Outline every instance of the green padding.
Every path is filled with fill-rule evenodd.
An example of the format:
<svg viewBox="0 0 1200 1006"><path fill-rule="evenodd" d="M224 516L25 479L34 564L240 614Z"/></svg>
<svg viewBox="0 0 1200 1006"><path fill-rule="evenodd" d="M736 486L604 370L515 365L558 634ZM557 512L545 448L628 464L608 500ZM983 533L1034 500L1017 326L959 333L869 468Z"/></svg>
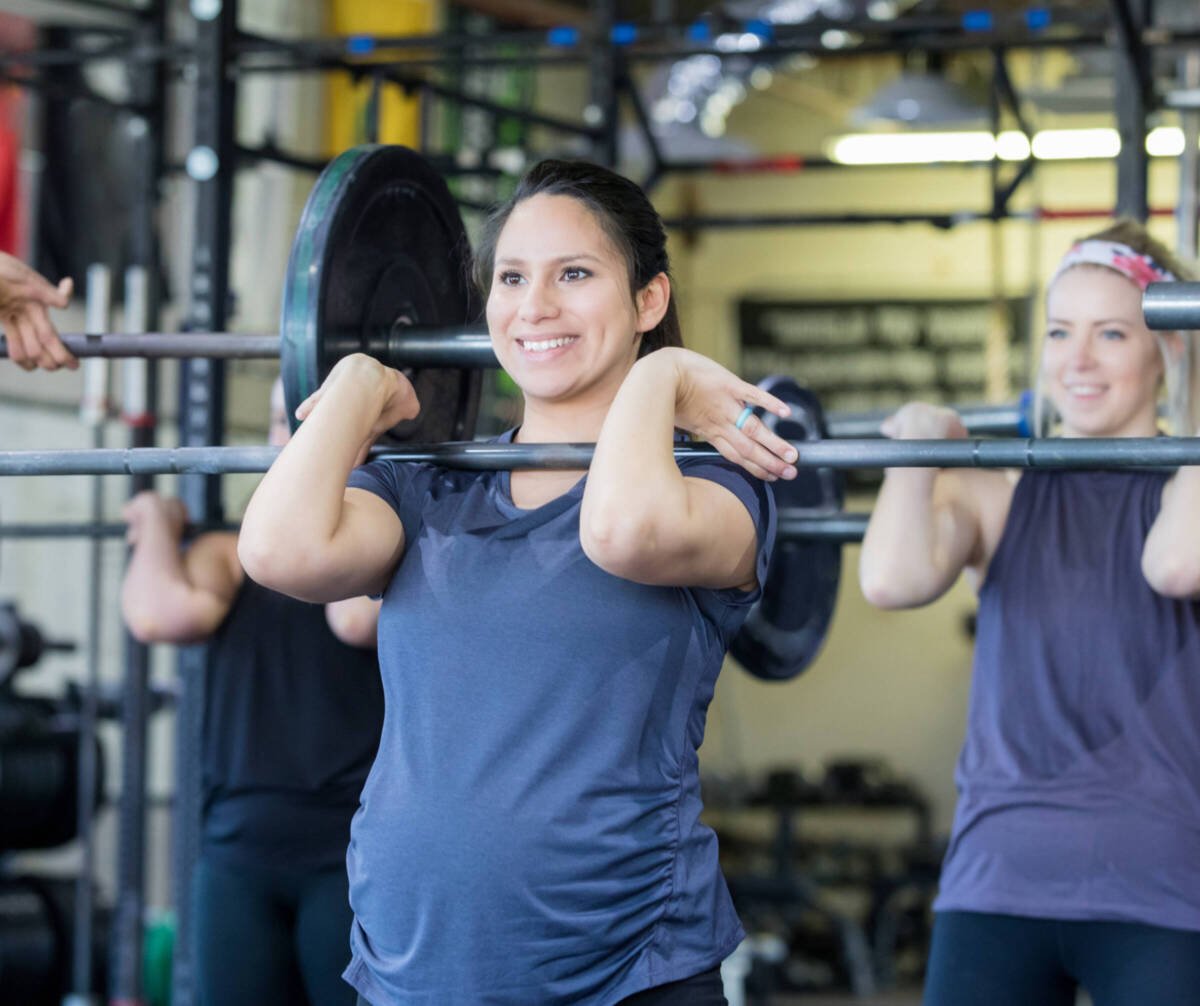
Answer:
<svg viewBox="0 0 1200 1006"><path fill-rule="evenodd" d="M144 1000L147 1006L169 1006L171 999L173 954L175 939L175 916L167 911L158 915L146 923L143 936L143 982Z"/></svg>

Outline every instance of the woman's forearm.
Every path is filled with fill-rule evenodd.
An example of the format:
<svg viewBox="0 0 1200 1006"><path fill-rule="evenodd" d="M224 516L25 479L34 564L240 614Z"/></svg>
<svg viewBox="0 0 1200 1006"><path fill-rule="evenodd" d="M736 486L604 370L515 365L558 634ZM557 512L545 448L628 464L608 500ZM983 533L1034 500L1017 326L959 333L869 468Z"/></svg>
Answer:
<svg viewBox="0 0 1200 1006"><path fill-rule="evenodd" d="M1162 505L1147 537L1142 556L1142 571L1147 581L1155 591L1168 597L1187 598L1200 596L1200 475L1200 467L1179 468L1164 491Z"/></svg>
<svg viewBox="0 0 1200 1006"><path fill-rule="evenodd" d="M860 556L860 582L864 595L871 603L881 607L905 607L925 603L945 590L962 570L940 539L939 514L934 502L935 469L889 469L872 510Z"/></svg>
<svg viewBox="0 0 1200 1006"><path fill-rule="evenodd" d="M379 387L370 370L347 366L324 386L321 399L269 469L253 495L244 515L239 540L239 555L249 575L271 585L278 578L320 563L323 552L336 535L342 515L345 485L363 447L370 440L379 412Z"/></svg>
<svg viewBox="0 0 1200 1006"><path fill-rule="evenodd" d="M157 622L180 606L180 598L190 592L191 588L180 550L180 543L165 523L147 522L140 530L130 558L122 584L121 603L123 616L131 625L145 621Z"/></svg>

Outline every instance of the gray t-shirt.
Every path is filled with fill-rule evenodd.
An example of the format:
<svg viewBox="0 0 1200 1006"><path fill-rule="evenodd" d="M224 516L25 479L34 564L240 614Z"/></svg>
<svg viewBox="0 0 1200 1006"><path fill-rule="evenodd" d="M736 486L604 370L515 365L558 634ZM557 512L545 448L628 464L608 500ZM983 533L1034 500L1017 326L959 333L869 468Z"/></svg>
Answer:
<svg viewBox="0 0 1200 1006"><path fill-rule="evenodd" d="M375 1006L394 1004L609 1004L652 986L688 977L719 964L743 936L718 865L716 836L701 822L697 750L723 655L759 591L651 587L608 575L586 557L578 541L583 482L541 508L521 511L512 502L508 472L466 472L378 461L353 472L349 484L375 493L394 507L404 526L407 548L384 595L378 642L387 705L381 746L352 826L348 863L354 920L348 981ZM682 471L724 485L746 505L759 532L758 577L765 577L776 520L770 488L722 459L686 459Z"/></svg>

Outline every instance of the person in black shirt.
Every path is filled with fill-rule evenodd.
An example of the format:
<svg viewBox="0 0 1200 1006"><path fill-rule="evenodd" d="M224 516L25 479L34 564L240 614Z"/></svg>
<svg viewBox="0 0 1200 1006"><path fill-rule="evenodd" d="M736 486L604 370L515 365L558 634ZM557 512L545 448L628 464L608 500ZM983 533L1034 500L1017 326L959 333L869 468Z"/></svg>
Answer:
<svg viewBox="0 0 1200 1006"><path fill-rule="evenodd" d="M327 1005L355 1003L354 991L340 977L348 961L351 918L344 860L352 817L377 748L383 717L383 697L374 645L378 602L362 597L325 605L303 603L262 587L247 577L237 559L235 533L207 533L181 548L186 515L182 502L144 491L124 508L133 551L122 589L122 611L132 633L143 642L209 643L202 752L203 808L200 857L192 879L193 951L201 1006L261 1006L265 1003ZM279 444L288 437L277 386L271 440Z"/></svg>

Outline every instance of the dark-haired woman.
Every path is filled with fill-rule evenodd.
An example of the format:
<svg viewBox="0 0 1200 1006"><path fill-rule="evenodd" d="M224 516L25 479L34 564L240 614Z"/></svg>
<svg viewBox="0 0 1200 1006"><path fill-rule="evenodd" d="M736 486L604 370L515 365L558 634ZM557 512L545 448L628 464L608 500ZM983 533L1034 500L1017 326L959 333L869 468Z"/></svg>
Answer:
<svg viewBox="0 0 1200 1006"><path fill-rule="evenodd" d="M478 473L380 461L351 471L373 437L419 409L403 375L363 356L346 357L298 412L304 423L258 489L243 523L239 550L250 576L309 601L383 592L379 648L386 695L385 734L353 825L350 853L353 960L345 976L371 1006L401 1004L724 1003L718 965L743 936L718 868L715 836L701 822L697 754L717 674L730 639L758 594L773 534L773 500L764 480L794 476L795 451L750 414L747 405L787 414L786 405L680 345L661 221L638 186L593 164L553 161L536 166L490 223L478 258L497 359L524 393L524 421L499 439L518 443L597 442L590 470ZM708 440L731 460L674 460L676 427Z"/></svg>
<svg viewBox="0 0 1200 1006"><path fill-rule="evenodd" d="M860 574L867 599L885 608L928 604L969 569L980 593L974 667L966 737L957 772L959 792L953 834L942 871L925 996L926 1006L1072 1006L1081 987L1096 1006L1180 1006L1200 1002L1200 604L1200 467L1166 470L989 472L890 469L864 539ZM1195 362L1188 332L1152 333L1143 320L1141 301L1146 284L1187 278L1182 266L1138 224L1121 222L1069 249L1048 286L1039 389L1054 407L1059 435L1067 437L1155 437L1160 394L1165 390L1172 432L1187 435L1196 429L1189 394ZM888 436L910 438L966 436L959 418L948 409L910 402L884 424Z"/></svg>

